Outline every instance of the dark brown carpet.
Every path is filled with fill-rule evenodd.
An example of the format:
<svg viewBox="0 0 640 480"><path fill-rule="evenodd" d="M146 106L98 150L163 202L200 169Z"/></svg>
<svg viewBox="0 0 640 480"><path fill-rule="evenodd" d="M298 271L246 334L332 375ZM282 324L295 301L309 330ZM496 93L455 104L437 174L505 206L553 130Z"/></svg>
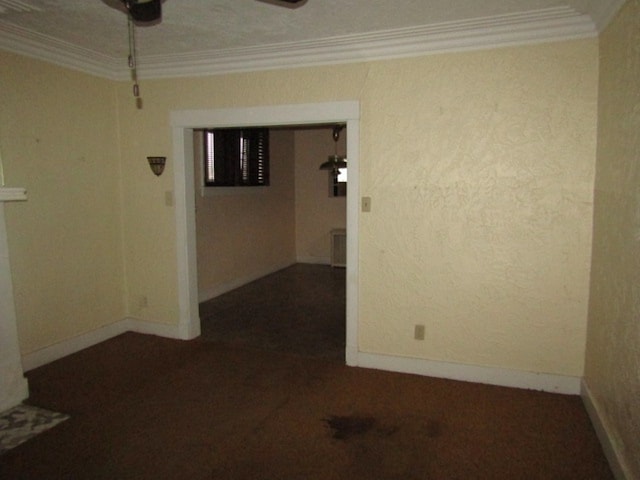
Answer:
<svg viewBox="0 0 640 480"><path fill-rule="evenodd" d="M319 358L334 359L344 362L345 352L345 269L322 265L296 264L201 304L200 309L202 338L232 345L270 350Z"/></svg>
<svg viewBox="0 0 640 480"><path fill-rule="evenodd" d="M30 404L71 415L71 419L0 456L0 479L232 479L613 479L580 398L347 367L336 362L271 351L244 349L210 341L184 342L128 333L28 373L31 390Z"/></svg>

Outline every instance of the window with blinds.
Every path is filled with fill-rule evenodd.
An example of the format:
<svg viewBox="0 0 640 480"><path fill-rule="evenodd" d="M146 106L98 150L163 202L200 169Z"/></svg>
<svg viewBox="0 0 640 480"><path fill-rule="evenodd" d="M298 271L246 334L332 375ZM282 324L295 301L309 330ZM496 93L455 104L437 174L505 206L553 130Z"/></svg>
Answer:
<svg viewBox="0 0 640 480"><path fill-rule="evenodd" d="M238 128L210 129L204 130L203 135L205 186L217 187L244 186L264 186L269 185L269 128L253 128Z"/></svg>

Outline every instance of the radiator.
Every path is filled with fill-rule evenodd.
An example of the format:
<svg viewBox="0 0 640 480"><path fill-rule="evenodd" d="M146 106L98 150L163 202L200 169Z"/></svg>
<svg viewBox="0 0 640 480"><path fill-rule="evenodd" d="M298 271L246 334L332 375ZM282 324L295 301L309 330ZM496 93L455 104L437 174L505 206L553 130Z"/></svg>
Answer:
<svg viewBox="0 0 640 480"><path fill-rule="evenodd" d="M347 252L346 243L346 229L334 229L330 231L331 241L331 267L346 267L346 256Z"/></svg>

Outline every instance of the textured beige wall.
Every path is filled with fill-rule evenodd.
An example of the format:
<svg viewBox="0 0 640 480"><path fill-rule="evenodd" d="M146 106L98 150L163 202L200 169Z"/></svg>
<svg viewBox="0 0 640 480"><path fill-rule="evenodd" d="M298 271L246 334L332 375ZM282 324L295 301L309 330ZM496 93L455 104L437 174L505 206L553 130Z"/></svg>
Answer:
<svg viewBox="0 0 640 480"><path fill-rule="evenodd" d="M212 196L201 196L202 173L201 155L197 155L195 168L196 178L196 236L197 244L199 301L206 300L254 279L295 263L294 163L294 140L293 131L272 129L270 133L270 186L263 188L246 188L224 189L225 194Z"/></svg>
<svg viewBox="0 0 640 480"><path fill-rule="evenodd" d="M177 325L179 317L179 308L177 295L176 226L174 206L167 203L167 196L173 197L173 165L171 156L172 146L169 125L169 112L159 102L147 97L149 90L145 90L146 85L141 89L145 102L143 109L136 109L130 84L117 84L117 94L119 111L122 184L122 207L125 271L125 286L127 293L129 315L137 319L164 324ZM146 156L167 156L164 173L157 178L151 171Z"/></svg>
<svg viewBox="0 0 640 480"><path fill-rule="evenodd" d="M327 157L335 152L335 143L332 136L333 128L296 129L295 136L295 144L296 164L295 168L296 196L296 249L298 261L309 263L330 263L330 231L335 228L346 228L346 197L329 197L328 171L319 170L320 164L327 160ZM343 130L338 141L338 155L346 155L346 130Z"/></svg>
<svg viewBox="0 0 640 480"><path fill-rule="evenodd" d="M630 471L630 478L640 478L640 233L640 1L630 0L600 37L600 60L599 125L594 217L593 259L585 373L585 379L616 447L623 456Z"/></svg>
<svg viewBox="0 0 640 480"><path fill-rule="evenodd" d="M115 90L112 82L0 51L0 140L7 186L27 187L29 201L9 203L5 207L20 344L22 355L122 319L125 315L121 224L119 159Z"/></svg>
<svg viewBox="0 0 640 480"><path fill-rule="evenodd" d="M586 326L596 128L597 40L584 41L432 57L372 65L362 100L362 194L372 198L372 213L361 215L360 266L360 348L367 351L574 376L582 375ZM413 341L414 324L425 324L426 340Z"/></svg>
<svg viewBox="0 0 640 480"><path fill-rule="evenodd" d="M174 210L163 205L164 191L172 189L172 165L160 179L153 177L143 159L149 154L171 154L169 111L182 109L239 107L348 100L361 101L360 162L362 195L372 196L372 213L361 215L360 235L359 340L362 351L578 376L583 373L590 257L596 129L597 39L359 64L195 78L142 81L145 109L135 111L128 83L118 87L121 110L127 288L133 298L150 285L154 290L144 317L169 324L177 321ZM426 340L420 343L412 339L414 323L426 325Z"/></svg>

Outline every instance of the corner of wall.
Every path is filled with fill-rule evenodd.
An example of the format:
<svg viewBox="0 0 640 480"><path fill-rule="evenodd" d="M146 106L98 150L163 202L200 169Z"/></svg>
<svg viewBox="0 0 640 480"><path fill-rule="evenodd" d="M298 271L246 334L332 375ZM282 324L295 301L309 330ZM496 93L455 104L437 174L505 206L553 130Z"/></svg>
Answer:
<svg viewBox="0 0 640 480"><path fill-rule="evenodd" d="M583 378L581 384L581 390L580 394L585 407L593 425L611 469L614 475L617 480L633 480L631 474L617 445L608 421L596 399L589 388L586 379Z"/></svg>
<svg viewBox="0 0 640 480"><path fill-rule="evenodd" d="M132 332L155 335L168 338L183 339L178 325L171 325L149 322L127 317L115 322L66 340L48 346L22 356L22 364L25 371L32 370L110 339L127 332Z"/></svg>

